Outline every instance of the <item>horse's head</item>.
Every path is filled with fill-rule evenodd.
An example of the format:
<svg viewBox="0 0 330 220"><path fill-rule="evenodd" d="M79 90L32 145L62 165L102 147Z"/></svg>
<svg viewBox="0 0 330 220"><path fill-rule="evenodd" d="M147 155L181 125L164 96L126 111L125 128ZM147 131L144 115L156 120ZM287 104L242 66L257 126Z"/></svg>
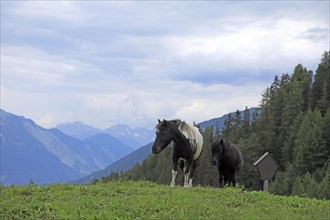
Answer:
<svg viewBox="0 0 330 220"><path fill-rule="evenodd" d="M214 140L211 140L211 145L212 159L211 161L212 165L217 166L220 164L222 153L222 149L223 149L222 147L224 143L223 139L219 140L218 139L218 138Z"/></svg>
<svg viewBox="0 0 330 220"><path fill-rule="evenodd" d="M172 121L166 121L165 119L162 121L161 122L158 118L158 122L159 122L156 126L157 131L156 132L156 138L152 147L152 152L153 154L157 154L161 152L162 150L168 146L173 139L174 135L175 128L174 125L175 123Z"/></svg>

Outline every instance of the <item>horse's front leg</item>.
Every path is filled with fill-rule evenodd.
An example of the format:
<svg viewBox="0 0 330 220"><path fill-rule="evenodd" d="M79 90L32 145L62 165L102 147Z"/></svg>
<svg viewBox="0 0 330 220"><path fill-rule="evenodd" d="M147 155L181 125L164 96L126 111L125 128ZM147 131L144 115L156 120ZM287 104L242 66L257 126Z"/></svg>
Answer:
<svg viewBox="0 0 330 220"><path fill-rule="evenodd" d="M223 174L220 167L218 167L219 177L219 186L222 187L223 178Z"/></svg>
<svg viewBox="0 0 330 220"><path fill-rule="evenodd" d="M178 158L176 156L172 155L172 177L170 185L172 187L176 186L175 185L176 180L177 172Z"/></svg>
<svg viewBox="0 0 330 220"><path fill-rule="evenodd" d="M187 188L191 187L192 185L190 187L189 183L190 169L191 169L192 161L190 160L186 161L185 160L184 176L184 187Z"/></svg>

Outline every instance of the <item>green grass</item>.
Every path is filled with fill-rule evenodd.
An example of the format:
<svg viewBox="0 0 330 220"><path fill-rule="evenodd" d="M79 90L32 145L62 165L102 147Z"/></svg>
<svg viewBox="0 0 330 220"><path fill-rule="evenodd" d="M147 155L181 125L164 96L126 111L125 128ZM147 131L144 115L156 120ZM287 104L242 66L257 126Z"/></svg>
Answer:
<svg viewBox="0 0 330 220"><path fill-rule="evenodd" d="M134 181L122 182L99 183L95 185L79 185L57 184L46 186L38 186L34 185L1 187L0 200L0 219L116 219L314 219L328 219L330 215L330 201L306 198L277 196L262 192L250 192L237 188L230 187L222 189L217 188L197 187L190 189L185 189L179 186L174 188L143 181L135 182Z"/></svg>

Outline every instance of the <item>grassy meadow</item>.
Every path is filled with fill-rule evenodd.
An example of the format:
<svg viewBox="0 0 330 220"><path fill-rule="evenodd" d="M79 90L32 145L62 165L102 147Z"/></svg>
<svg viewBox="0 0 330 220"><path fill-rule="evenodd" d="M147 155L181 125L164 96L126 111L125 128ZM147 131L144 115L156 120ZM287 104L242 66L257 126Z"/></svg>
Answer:
<svg viewBox="0 0 330 220"><path fill-rule="evenodd" d="M329 219L330 213L330 201L299 197L292 197L278 196L259 191L246 191L240 188L223 188L195 187L191 189L186 189L179 186L173 188L166 186L144 181L133 181L100 183L93 185L82 185L54 184L46 186L38 186L34 185L1 187L0 200L0 219L117 219L315 219Z"/></svg>

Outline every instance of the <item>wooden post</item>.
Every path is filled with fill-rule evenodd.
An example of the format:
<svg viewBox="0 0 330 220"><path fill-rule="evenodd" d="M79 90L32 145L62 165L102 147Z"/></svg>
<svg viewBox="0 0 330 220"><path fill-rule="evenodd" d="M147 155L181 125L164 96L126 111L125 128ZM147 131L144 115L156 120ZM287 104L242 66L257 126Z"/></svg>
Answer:
<svg viewBox="0 0 330 220"><path fill-rule="evenodd" d="M263 190L267 192L268 192L268 186L269 180L264 180L263 186Z"/></svg>

